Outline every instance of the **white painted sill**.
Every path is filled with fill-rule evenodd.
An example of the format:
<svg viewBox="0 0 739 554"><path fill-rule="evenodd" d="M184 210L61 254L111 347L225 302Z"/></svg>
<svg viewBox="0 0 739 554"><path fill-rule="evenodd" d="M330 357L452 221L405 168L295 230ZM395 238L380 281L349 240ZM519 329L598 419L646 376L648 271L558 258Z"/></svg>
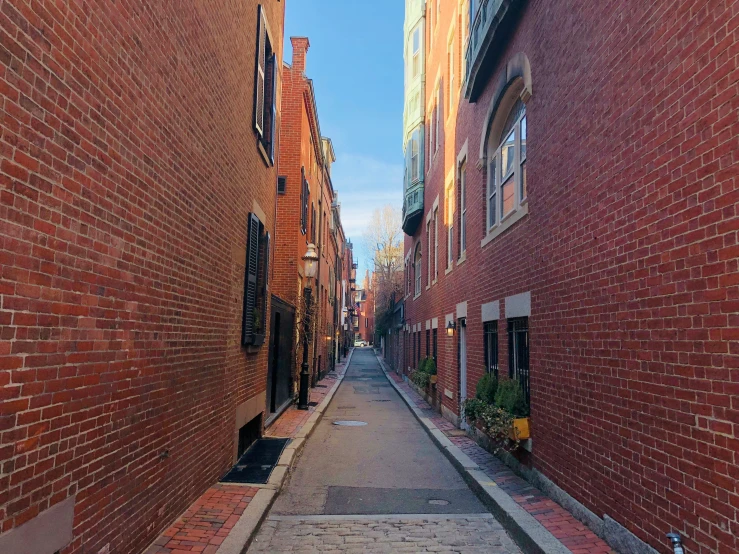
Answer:
<svg viewBox="0 0 739 554"><path fill-rule="evenodd" d="M462 263L466 261L466 249L461 255L458 260L457 262L457 266L461 265Z"/></svg>
<svg viewBox="0 0 739 554"><path fill-rule="evenodd" d="M489 231L485 238L483 238L480 244L481 248L485 246L512 226L527 215L528 215L528 203L523 203L519 208L507 216L504 220Z"/></svg>

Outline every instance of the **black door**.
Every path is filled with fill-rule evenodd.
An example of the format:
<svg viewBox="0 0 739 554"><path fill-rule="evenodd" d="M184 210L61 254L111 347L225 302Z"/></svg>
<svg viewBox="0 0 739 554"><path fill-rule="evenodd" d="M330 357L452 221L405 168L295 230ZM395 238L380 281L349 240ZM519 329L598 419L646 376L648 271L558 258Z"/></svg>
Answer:
<svg viewBox="0 0 739 554"><path fill-rule="evenodd" d="M270 324L271 328L267 387L267 410L269 414L275 413L292 398L293 353L293 345L295 314L294 309L276 297L272 295Z"/></svg>

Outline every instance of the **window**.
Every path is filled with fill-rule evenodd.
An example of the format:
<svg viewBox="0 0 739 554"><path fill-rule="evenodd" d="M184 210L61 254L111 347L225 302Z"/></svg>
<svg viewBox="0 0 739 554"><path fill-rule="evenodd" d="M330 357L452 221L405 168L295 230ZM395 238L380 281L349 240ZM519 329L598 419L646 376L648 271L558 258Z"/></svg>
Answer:
<svg viewBox="0 0 739 554"><path fill-rule="evenodd" d="M437 97L435 108L435 124L436 128L435 145L435 151L438 151L439 147L440 139L440 120L441 116L440 114L442 106L441 99L441 87L438 87L436 95Z"/></svg>
<svg viewBox="0 0 739 554"><path fill-rule="evenodd" d="M417 368L420 363L421 355L421 335L420 330L416 333L417 337L417 351L416 349L417 357L416 362L416 366Z"/></svg>
<svg viewBox="0 0 739 554"><path fill-rule="evenodd" d="M426 329L426 356L427 358L431 356L431 334L430 329Z"/></svg>
<svg viewBox="0 0 739 554"><path fill-rule="evenodd" d="M278 177L278 181L277 190L278 194L285 194L286 192L286 183L287 177L285 176L280 176Z"/></svg>
<svg viewBox="0 0 739 554"><path fill-rule="evenodd" d="M488 159L487 224L489 229L515 211L526 198L527 191L526 180L526 139L527 129L525 105L519 98L510 112L506 121L495 151L489 148Z"/></svg>
<svg viewBox="0 0 739 554"><path fill-rule="evenodd" d="M309 187L308 183L305 177L305 170L304 166L301 170L302 187L301 192L301 231L304 236L307 232L308 216Z"/></svg>
<svg viewBox="0 0 739 554"><path fill-rule="evenodd" d="M498 325L497 321L493 321L484 323L484 350L485 370L493 375L497 380L498 376Z"/></svg>
<svg viewBox="0 0 739 554"><path fill-rule="evenodd" d="M446 218L448 223L447 250L447 268L452 267L453 259L453 239L454 233L453 229L454 213L454 198L453 187L448 187L446 194L447 214Z"/></svg>
<svg viewBox="0 0 739 554"><path fill-rule="evenodd" d="M247 235L244 302L242 324L242 345L246 346L251 345L257 346L264 343L268 285L269 246L270 238L263 224L254 213L249 214Z"/></svg>
<svg viewBox="0 0 739 554"><path fill-rule="evenodd" d="M412 76L413 78L417 77L420 73L420 29L418 26L414 31L412 37Z"/></svg>
<svg viewBox="0 0 739 554"><path fill-rule="evenodd" d="M314 245L316 242L316 212L315 208L312 204L311 207L311 241Z"/></svg>
<svg viewBox="0 0 739 554"><path fill-rule="evenodd" d="M437 333L438 329L434 328L432 331L432 340L433 348L432 355L436 366L437 362L437 356L438 350L437 345L438 347L437 338Z"/></svg>
<svg viewBox="0 0 739 554"><path fill-rule="evenodd" d="M459 252L460 258L466 250L466 160L464 160L460 166L459 175L460 212L459 219L459 233L460 247Z"/></svg>
<svg viewBox="0 0 739 554"><path fill-rule="evenodd" d="M434 148L434 128L435 108L434 108L430 117L429 118L429 132L428 136L429 146L429 160L433 160L433 155L435 151Z"/></svg>
<svg viewBox="0 0 739 554"><path fill-rule="evenodd" d="M273 50L269 31L264 11L261 4L258 8L258 18L255 78L254 127L257 134L259 143L268 157L271 163L274 163L274 152L276 117L276 95L277 65L276 56Z"/></svg>
<svg viewBox="0 0 739 554"><path fill-rule="evenodd" d="M529 359L528 317L508 319L509 374L509 378L518 380L524 393L527 404L530 402Z"/></svg>
<svg viewBox="0 0 739 554"><path fill-rule="evenodd" d="M449 85L448 90L448 107L447 118L451 115L453 106L455 77L454 54L454 39L448 44L448 81Z"/></svg>
<svg viewBox="0 0 739 554"><path fill-rule="evenodd" d="M434 280L436 281L438 278L438 207L434 209L433 219L434 225Z"/></svg>
<svg viewBox="0 0 739 554"><path fill-rule="evenodd" d="M421 293L422 265L422 252L421 243L419 242L416 247L415 255L414 260L415 282L415 295L419 295Z"/></svg>
<svg viewBox="0 0 739 554"><path fill-rule="evenodd" d="M431 220L428 220L426 224L426 228L428 251L428 259L427 264L428 268L427 273L427 287L431 285L432 271L432 260L433 258L431 249L433 244L431 234Z"/></svg>
<svg viewBox="0 0 739 554"><path fill-rule="evenodd" d="M419 148L420 144L419 130L417 129L412 133L411 140L411 182L417 182L420 178L420 161Z"/></svg>

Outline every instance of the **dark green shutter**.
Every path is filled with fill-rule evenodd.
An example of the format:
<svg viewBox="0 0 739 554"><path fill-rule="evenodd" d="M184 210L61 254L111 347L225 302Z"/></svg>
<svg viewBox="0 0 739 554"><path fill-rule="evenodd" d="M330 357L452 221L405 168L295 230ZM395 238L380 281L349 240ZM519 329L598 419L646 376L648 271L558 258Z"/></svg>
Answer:
<svg viewBox="0 0 739 554"><path fill-rule="evenodd" d="M254 332L254 312L256 303L257 287L257 276L259 256L259 234L260 220L253 214L249 214L246 259L246 263L244 293L244 302L242 332L242 345L248 345L253 342Z"/></svg>

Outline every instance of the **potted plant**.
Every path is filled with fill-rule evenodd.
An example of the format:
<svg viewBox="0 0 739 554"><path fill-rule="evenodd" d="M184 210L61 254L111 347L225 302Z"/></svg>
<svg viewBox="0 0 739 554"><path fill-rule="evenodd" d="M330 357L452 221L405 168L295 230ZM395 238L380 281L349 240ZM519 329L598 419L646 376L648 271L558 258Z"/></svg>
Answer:
<svg viewBox="0 0 739 554"><path fill-rule="evenodd" d="M519 441L530 438L529 414L529 407L526 402L523 391L518 381L514 379L507 379L499 383L495 395L495 405L512 415L512 424L509 435L512 440Z"/></svg>
<svg viewBox="0 0 739 554"><path fill-rule="evenodd" d="M426 363L425 370L429 375L431 384L434 385L437 383L437 369L436 364L433 358L427 358Z"/></svg>

